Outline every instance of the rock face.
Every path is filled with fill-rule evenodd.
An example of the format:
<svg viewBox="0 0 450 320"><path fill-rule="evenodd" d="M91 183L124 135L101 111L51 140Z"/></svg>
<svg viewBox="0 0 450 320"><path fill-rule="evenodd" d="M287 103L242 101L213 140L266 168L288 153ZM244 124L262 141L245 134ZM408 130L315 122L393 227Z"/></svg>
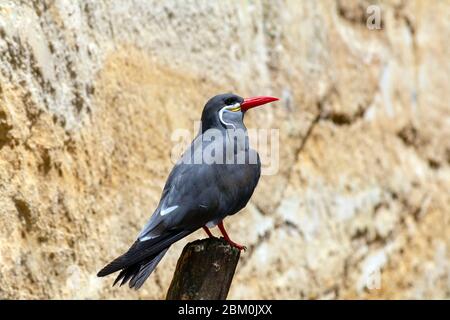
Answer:
<svg viewBox="0 0 450 320"><path fill-rule="evenodd" d="M126 1L0 0L0 230L0 298L164 298L178 257L185 243L204 236L200 231L173 246L153 275L140 291L111 287L113 278L99 279L95 274L104 264L126 250L156 206L164 181L172 165L173 133L182 128L192 133L205 101L217 93L232 91L245 96L269 94L281 97L279 105L250 112L246 118L248 128L279 129L279 163L275 174L263 176L251 202L241 213L227 220L231 236L249 247L240 260L228 298L450 298L450 108L449 103L450 1L381 1L374 10L381 9L380 29L367 28L368 8L373 1L252 1L248 2L172 1Z"/></svg>

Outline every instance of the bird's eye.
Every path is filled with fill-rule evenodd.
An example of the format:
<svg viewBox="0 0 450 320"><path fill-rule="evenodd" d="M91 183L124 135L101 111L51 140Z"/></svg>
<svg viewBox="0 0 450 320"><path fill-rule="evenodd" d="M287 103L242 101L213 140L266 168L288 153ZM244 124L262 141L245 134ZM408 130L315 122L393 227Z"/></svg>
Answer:
<svg viewBox="0 0 450 320"><path fill-rule="evenodd" d="M225 100L225 104L228 105L233 105L235 103L235 99L233 98L228 98Z"/></svg>

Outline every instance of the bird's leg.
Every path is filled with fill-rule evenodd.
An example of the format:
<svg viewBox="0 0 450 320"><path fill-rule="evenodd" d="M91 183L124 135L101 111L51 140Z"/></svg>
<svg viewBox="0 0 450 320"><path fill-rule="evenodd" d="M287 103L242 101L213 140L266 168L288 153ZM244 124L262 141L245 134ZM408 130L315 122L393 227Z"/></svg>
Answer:
<svg viewBox="0 0 450 320"><path fill-rule="evenodd" d="M218 227L224 237L224 238L231 246L235 247L240 250L244 250L244 252L247 248L244 246L236 243L230 239L224 227L223 222L222 220L218 225Z"/></svg>
<svg viewBox="0 0 450 320"><path fill-rule="evenodd" d="M207 234L210 238L215 238L207 226L204 226L202 227Z"/></svg>

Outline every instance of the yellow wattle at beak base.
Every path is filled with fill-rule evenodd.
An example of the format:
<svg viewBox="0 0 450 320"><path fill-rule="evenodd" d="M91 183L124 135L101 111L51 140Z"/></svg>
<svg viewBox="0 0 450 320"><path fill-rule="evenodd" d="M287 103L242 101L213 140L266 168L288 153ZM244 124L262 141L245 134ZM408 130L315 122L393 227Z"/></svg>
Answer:
<svg viewBox="0 0 450 320"><path fill-rule="evenodd" d="M226 109L233 112L235 112L242 110L241 109L241 107L239 106L229 109Z"/></svg>

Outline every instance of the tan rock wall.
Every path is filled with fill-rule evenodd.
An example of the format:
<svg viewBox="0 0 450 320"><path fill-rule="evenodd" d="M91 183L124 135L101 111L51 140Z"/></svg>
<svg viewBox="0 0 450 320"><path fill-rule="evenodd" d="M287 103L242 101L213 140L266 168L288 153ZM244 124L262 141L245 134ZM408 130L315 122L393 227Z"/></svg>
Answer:
<svg viewBox="0 0 450 320"><path fill-rule="evenodd" d="M271 94L283 98L276 106L254 111L245 118L249 128L280 129L280 161L278 174L262 177L254 197L245 210L227 221L232 236L250 248L242 256L229 298L450 298L450 138L449 75L450 1L250 1L246 2L210 1L38 1L0 0L0 230L0 298L163 298L182 247L187 241L204 236L200 231L173 246L150 280L137 292L124 288L111 288L112 278L98 279L94 274L108 261L128 248L156 205L166 177L171 167L172 132L181 128L192 131L207 98L221 92L233 91L242 95ZM375 2L382 10L382 30L368 30L366 8Z"/></svg>

